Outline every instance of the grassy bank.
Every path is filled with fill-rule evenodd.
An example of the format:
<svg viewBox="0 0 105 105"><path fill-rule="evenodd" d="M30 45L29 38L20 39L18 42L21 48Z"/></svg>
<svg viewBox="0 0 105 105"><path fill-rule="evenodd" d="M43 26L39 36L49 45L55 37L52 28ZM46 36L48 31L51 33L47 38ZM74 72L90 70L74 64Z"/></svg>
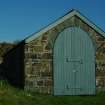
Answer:
<svg viewBox="0 0 105 105"><path fill-rule="evenodd" d="M9 85L4 83L0 83L0 105L105 105L105 93L99 93L95 96L56 96L44 95L38 94L27 92L14 88Z"/></svg>

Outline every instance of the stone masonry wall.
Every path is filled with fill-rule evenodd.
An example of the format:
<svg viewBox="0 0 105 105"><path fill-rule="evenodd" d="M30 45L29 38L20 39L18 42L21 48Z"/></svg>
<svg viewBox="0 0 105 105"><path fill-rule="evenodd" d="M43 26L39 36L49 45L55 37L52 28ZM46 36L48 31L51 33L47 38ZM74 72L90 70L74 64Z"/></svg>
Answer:
<svg viewBox="0 0 105 105"><path fill-rule="evenodd" d="M56 39L60 32L62 32L65 28L70 27L76 26L81 28L88 33L91 38L96 49L96 81L97 89L100 90L98 89L104 90L105 88L105 48L105 38L97 32L94 30L84 22L80 19L77 17L75 16L71 18L58 25L42 35L30 42L25 44L25 61L24 59L25 67L25 89L28 90L34 91L39 93L52 94L53 94L53 58L53 48L55 39Z"/></svg>

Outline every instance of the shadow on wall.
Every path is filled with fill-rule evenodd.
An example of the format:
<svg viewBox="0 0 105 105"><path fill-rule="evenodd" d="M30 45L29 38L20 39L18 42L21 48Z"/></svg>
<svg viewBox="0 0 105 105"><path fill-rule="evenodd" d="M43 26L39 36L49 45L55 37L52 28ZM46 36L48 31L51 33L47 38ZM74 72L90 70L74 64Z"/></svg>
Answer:
<svg viewBox="0 0 105 105"><path fill-rule="evenodd" d="M6 80L5 76L4 67L3 63L1 63L0 66L0 80Z"/></svg>
<svg viewBox="0 0 105 105"><path fill-rule="evenodd" d="M2 65L3 71L4 69L3 75L4 75L3 77L12 85L16 87L21 88L23 89L24 87L24 76L25 78L24 73L24 56L25 58L24 53L24 49L25 41L20 42L16 47L15 47L9 51L4 55L4 59Z"/></svg>

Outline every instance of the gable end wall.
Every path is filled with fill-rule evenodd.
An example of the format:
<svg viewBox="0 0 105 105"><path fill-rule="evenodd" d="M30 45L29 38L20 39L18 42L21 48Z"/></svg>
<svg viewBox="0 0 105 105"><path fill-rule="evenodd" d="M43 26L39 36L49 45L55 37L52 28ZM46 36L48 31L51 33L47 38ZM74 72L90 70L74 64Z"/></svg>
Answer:
<svg viewBox="0 0 105 105"><path fill-rule="evenodd" d="M75 26L81 28L88 33L92 40L96 50L96 81L97 89L104 90L105 86L105 60L104 62L105 56L105 49L104 51L105 45L105 38L97 32L94 30L88 25L79 18L76 16L74 16L69 19L60 24L59 24L55 27L45 33L37 38L30 42L25 44L25 57L24 61L25 69L25 89L27 90L36 91L34 92L49 94L53 94L53 57L53 48L55 39L56 39L60 32L61 32L66 28Z"/></svg>

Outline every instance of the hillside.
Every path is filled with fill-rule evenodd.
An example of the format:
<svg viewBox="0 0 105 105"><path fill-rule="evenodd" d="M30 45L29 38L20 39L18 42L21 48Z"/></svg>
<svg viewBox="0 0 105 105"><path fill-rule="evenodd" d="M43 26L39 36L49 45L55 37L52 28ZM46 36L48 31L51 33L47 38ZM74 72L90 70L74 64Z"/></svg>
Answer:
<svg viewBox="0 0 105 105"><path fill-rule="evenodd" d="M2 43L0 43L0 63L2 63L3 57L3 55L16 45L17 44L4 42Z"/></svg>
<svg viewBox="0 0 105 105"><path fill-rule="evenodd" d="M16 45L15 43L11 43L3 42L4 43L0 43L0 80L3 79L5 79L4 72L3 59L3 55L11 49Z"/></svg>

